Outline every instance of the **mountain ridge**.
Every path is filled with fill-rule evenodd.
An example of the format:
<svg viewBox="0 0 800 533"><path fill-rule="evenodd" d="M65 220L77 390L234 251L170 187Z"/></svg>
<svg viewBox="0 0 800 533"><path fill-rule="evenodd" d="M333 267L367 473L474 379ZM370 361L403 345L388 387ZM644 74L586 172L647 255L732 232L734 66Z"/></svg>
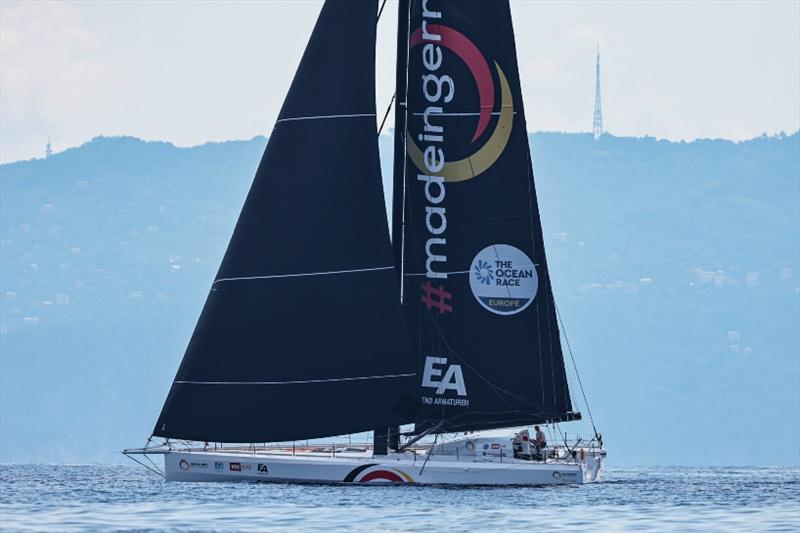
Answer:
<svg viewBox="0 0 800 533"><path fill-rule="evenodd" d="M554 291L594 414L617 464L800 464L798 391L800 342L800 241L800 132L745 141L703 140L689 142L550 132L530 134L537 190ZM103 137L46 158L0 165L0 462L118 462L117 450L141 443L150 432L210 286L267 139L259 136L249 140L216 142L187 148L129 137ZM391 136L380 136L385 191L390 189ZM715 449L715 456L689 457L678 443L691 438L701 450ZM771 428L770 442L753 441L749 427L755 423ZM573 398L581 394L573 381Z"/></svg>

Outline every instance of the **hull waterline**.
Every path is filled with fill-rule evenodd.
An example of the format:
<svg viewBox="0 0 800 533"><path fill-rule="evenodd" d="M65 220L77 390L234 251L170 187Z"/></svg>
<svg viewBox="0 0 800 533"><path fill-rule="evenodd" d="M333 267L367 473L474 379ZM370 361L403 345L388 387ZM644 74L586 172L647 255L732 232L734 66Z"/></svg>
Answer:
<svg viewBox="0 0 800 533"><path fill-rule="evenodd" d="M580 484L599 481L602 474L602 459L598 456L586 456L583 461L546 463L509 459L502 461L463 461L424 457L411 454L393 454L375 457L323 457L270 454L169 451L164 453L166 479L170 481L223 482L242 481L263 482L328 483L383 483L441 485L523 485Z"/></svg>

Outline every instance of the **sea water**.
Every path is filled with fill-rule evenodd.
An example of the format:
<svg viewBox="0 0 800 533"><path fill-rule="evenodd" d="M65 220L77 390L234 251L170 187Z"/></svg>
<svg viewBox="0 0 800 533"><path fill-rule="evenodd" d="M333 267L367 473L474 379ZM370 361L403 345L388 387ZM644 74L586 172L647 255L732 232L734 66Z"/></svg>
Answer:
<svg viewBox="0 0 800 533"><path fill-rule="evenodd" d="M1 465L0 470L0 527L3 531L136 530L328 530L499 531L510 530L545 531L581 530L594 531L641 530L676 531L800 531L800 468L609 468L605 483L577 486L462 488L407 486L312 485L237 483L169 483L137 466L65 465Z"/></svg>

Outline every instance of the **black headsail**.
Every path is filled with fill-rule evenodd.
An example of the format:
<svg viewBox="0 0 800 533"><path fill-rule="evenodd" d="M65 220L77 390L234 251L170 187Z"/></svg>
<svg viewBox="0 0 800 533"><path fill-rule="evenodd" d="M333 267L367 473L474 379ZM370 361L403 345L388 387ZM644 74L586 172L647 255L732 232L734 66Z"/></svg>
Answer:
<svg viewBox="0 0 800 533"><path fill-rule="evenodd" d="M407 422L411 417L402 407L417 404L406 395L417 386L416 363L410 352L404 327L381 187L375 113L375 23L378 4L373 0L329 0L324 6L270 139L215 281L154 430L155 436L217 442L267 442L344 434Z"/></svg>
<svg viewBox="0 0 800 533"><path fill-rule="evenodd" d="M418 354L423 413L417 429L438 425L438 431L466 430L574 419L563 359L534 186L509 5L504 0L402 0L400 17L410 19L407 50L399 50L397 124L406 127L407 137L397 145L396 194L402 194L402 240L403 304L414 350Z"/></svg>

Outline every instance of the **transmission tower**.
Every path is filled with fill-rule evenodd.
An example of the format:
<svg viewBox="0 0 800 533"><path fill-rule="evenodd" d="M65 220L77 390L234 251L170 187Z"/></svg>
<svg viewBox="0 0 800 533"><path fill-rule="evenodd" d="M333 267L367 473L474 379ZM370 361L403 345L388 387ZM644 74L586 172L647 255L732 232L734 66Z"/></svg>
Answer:
<svg viewBox="0 0 800 533"><path fill-rule="evenodd" d="M596 80L595 101L592 132L595 139L599 138L604 132L603 128L601 104L600 72L600 65L599 44L597 45L596 68Z"/></svg>

